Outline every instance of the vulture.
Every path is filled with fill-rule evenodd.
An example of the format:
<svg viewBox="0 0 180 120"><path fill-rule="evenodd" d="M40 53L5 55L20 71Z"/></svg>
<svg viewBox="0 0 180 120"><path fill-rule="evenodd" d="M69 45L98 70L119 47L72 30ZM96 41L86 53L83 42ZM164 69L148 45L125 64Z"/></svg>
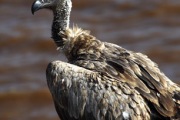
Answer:
<svg viewBox="0 0 180 120"><path fill-rule="evenodd" d="M50 9L53 13L52 34L52 38L57 46L57 48L63 52L67 58L69 62L55 61L48 64L46 71L47 83L53 99L56 110L61 120L174 120L180 120L180 86L173 82L160 71L157 64L152 61L144 54L131 51L125 49L120 46L110 43L100 41L88 31L75 26L69 29L69 21L72 4L71 0L35 0L31 9L33 14L40 9Z"/></svg>

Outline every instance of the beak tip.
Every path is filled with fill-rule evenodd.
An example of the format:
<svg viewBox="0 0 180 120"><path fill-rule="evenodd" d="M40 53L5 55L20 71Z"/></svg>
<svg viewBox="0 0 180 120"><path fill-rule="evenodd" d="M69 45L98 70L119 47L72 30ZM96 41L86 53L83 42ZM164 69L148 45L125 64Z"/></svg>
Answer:
<svg viewBox="0 0 180 120"><path fill-rule="evenodd" d="M31 12L34 16L34 13L40 9L41 7L41 3L37 0L32 4L31 11Z"/></svg>
<svg viewBox="0 0 180 120"><path fill-rule="evenodd" d="M31 9L32 16L33 15L34 15L36 11L33 9Z"/></svg>
<svg viewBox="0 0 180 120"><path fill-rule="evenodd" d="M35 10L31 9L31 12L34 16L34 11Z"/></svg>

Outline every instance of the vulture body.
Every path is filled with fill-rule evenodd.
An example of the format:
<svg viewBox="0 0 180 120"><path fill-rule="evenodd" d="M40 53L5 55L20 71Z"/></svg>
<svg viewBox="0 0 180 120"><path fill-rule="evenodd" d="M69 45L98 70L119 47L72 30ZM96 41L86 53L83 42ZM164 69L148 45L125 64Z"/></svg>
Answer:
<svg viewBox="0 0 180 120"><path fill-rule="evenodd" d="M36 0L32 6L32 11L33 13L38 10L44 8L52 10L54 14L54 18L52 28L52 37L58 47L66 56L68 60L68 63L57 61L52 62L48 65L46 73L48 86L53 98L56 110L61 120L135 120L161 120L180 119L180 86L174 83L161 72L156 64L149 59L146 55L127 50L117 45L105 42L102 42L88 32L77 27L69 28L69 19L71 8L71 0L48 0L44 1L40 0Z"/></svg>

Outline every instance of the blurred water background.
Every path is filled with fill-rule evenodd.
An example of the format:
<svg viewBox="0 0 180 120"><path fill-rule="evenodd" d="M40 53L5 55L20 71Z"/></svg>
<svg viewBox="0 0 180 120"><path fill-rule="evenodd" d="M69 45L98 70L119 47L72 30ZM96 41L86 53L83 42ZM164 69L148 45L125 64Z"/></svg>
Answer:
<svg viewBox="0 0 180 120"><path fill-rule="evenodd" d="M56 47L51 38L50 29L51 31L52 14L47 10L42 10L38 12L33 16L30 11L33 0L0 0L0 120L58 120L47 85L46 86L45 70L48 63L54 60L61 60L66 61L65 57L56 50ZM71 16L71 24L77 24L80 28L91 30L91 33L99 39L117 44L128 49L146 54L159 65L160 69L171 79L175 82L180 83L180 0L95 0L97 1L89 0L73 0L73 10Z"/></svg>

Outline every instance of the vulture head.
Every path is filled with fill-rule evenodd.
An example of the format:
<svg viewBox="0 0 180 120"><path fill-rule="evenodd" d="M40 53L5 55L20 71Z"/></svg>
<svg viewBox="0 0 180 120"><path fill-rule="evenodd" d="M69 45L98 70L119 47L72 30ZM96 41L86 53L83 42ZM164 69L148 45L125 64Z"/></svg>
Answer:
<svg viewBox="0 0 180 120"><path fill-rule="evenodd" d="M58 7L59 10L60 7L68 2L72 2L69 0L35 0L33 4L32 3L31 11L33 15L36 11L37 11L41 9L48 9L54 11L56 11Z"/></svg>

